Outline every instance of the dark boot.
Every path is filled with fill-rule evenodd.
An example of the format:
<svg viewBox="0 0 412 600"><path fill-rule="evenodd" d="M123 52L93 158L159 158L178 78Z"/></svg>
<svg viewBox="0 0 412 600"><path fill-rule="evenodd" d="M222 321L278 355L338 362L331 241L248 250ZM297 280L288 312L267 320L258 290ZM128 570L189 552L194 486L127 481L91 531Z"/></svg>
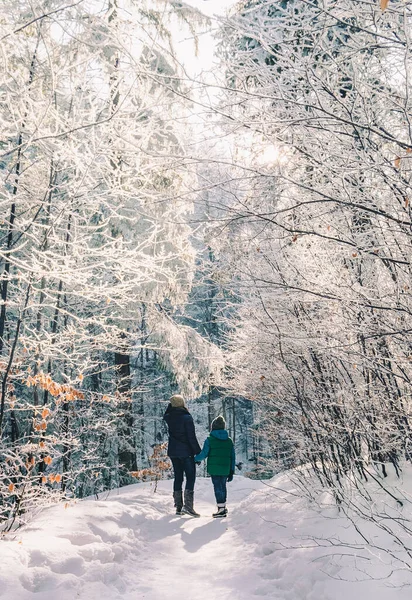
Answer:
<svg viewBox="0 0 412 600"><path fill-rule="evenodd" d="M174 501L174 505L176 509L176 515L182 515L183 501L183 494L181 490L179 491L174 491L173 494Z"/></svg>
<svg viewBox="0 0 412 600"><path fill-rule="evenodd" d="M199 514L195 511L193 506L194 502L194 491L192 490L185 490L184 495L184 505L182 511L185 514L187 514L194 517L200 517L200 514Z"/></svg>

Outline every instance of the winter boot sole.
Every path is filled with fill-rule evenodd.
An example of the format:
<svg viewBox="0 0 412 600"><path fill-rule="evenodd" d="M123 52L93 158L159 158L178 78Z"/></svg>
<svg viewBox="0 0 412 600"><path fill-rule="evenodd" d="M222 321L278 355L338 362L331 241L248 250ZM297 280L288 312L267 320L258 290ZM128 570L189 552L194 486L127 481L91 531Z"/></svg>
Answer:
<svg viewBox="0 0 412 600"><path fill-rule="evenodd" d="M200 517L201 515L195 512L192 512L187 509L186 510L184 506L181 513L183 515L187 515L196 518Z"/></svg>
<svg viewBox="0 0 412 600"><path fill-rule="evenodd" d="M229 511L225 508L222 508L217 511L217 512L212 514L212 517L215 518L222 518L227 516L228 512Z"/></svg>

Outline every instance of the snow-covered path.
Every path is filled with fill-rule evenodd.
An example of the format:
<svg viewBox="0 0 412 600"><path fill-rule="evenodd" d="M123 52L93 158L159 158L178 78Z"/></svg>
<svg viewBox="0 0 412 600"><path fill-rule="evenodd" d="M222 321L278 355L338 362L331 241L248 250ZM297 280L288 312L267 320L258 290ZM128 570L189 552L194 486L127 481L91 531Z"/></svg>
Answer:
<svg viewBox="0 0 412 600"><path fill-rule="evenodd" d="M6 569L1 568L0 583L0 597L16 600L40 599L45 600L56 600L56 590L60 600L72 600L76 598L87 600L140 599L152 600L190 598L201 600L233 598L233 589L239 589L238 599L250 598L248 580L245 565L253 549L243 542L230 523L230 518L217 520L210 516L215 509L211 480L198 479L196 508L202 514L202 518L177 517L173 514L171 482L162 482L154 495L151 484L141 484L103 495L100 500L89 500L48 508L12 540L0 544L0 555L6 563ZM237 478L232 490L232 511L240 500L261 484L242 478Z"/></svg>
<svg viewBox="0 0 412 600"><path fill-rule="evenodd" d="M216 598L223 600L233 598L233 589L237 590L236 597L241 600L252 597L246 588L250 588L250 582L245 571L245 564L251 561L252 548L247 547L231 524L230 518L217 520L212 518L211 514L216 509L212 501L212 495L205 489L201 500L196 503L196 509L203 515L198 519L166 516L151 524L150 531L146 531L146 539L150 540L150 551L147 557L142 556L142 568L149 575L140 589L143 597L151 600L166 598L172 600L184 598L195 598L199 600L209 600ZM250 490L248 480L242 480Z"/></svg>
<svg viewBox="0 0 412 600"><path fill-rule="evenodd" d="M332 505L329 514L311 508L294 494L293 486L285 474L266 484L238 477L229 486L229 517L218 521L210 518L215 506L210 480L199 478L196 485L196 507L202 518L176 517L173 513L170 481L161 482L155 495L150 484L139 484L111 492L96 500L92 499L46 509L22 530L0 542L0 598L7 600L206 600L248 600L263 597L273 600L370 600L411 600L411 587L392 587L393 583L402 584L404 580L388 580L383 576L391 571L382 560L375 564L366 551L352 551L345 546L345 540L353 539L353 531ZM342 549L318 544L319 539L332 539L342 541Z"/></svg>

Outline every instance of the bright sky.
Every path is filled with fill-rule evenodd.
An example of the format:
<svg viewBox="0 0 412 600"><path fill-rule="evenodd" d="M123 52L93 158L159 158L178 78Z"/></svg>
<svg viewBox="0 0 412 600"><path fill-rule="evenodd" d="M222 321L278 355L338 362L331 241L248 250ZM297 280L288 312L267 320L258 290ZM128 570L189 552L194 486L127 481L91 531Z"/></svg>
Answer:
<svg viewBox="0 0 412 600"><path fill-rule="evenodd" d="M212 21L209 32L201 34L198 41L199 45L199 51L197 56L195 56L193 41L187 38L187 32L183 35L183 39L177 43L176 49L183 63L191 75L196 75L202 71L206 71L212 68L215 45L215 41L213 37L213 31L218 28L218 23ZM231 6L235 4L235 0L186 0L186 4L193 6L209 17L223 17L227 9Z"/></svg>
<svg viewBox="0 0 412 600"><path fill-rule="evenodd" d="M205 14L209 16L218 15L223 15L226 9L232 5L235 4L235 0L186 0L186 3L195 7Z"/></svg>

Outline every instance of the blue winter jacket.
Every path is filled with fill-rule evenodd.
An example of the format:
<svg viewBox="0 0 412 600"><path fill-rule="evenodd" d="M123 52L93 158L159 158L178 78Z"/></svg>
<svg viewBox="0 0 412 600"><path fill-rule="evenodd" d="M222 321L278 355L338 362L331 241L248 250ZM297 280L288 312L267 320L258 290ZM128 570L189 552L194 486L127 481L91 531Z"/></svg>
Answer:
<svg viewBox="0 0 412 600"><path fill-rule="evenodd" d="M199 453L201 449L196 437L193 419L188 410L184 407L173 407L169 404L163 418L167 423L169 431L169 439L167 456L175 458L185 458Z"/></svg>
<svg viewBox="0 0 412 600"><path fill-rule="evenodd" d="M204 460L208 457L210 449L209 439L206 438L201 452L195 456L195 461L198 462ZM210 433L211 436L224 440L228 439L229 435L227 430L223 430L212 430ZM231 456L231 472L235 472L235 462L236 462L234 445L233 445Z"/></svg>

